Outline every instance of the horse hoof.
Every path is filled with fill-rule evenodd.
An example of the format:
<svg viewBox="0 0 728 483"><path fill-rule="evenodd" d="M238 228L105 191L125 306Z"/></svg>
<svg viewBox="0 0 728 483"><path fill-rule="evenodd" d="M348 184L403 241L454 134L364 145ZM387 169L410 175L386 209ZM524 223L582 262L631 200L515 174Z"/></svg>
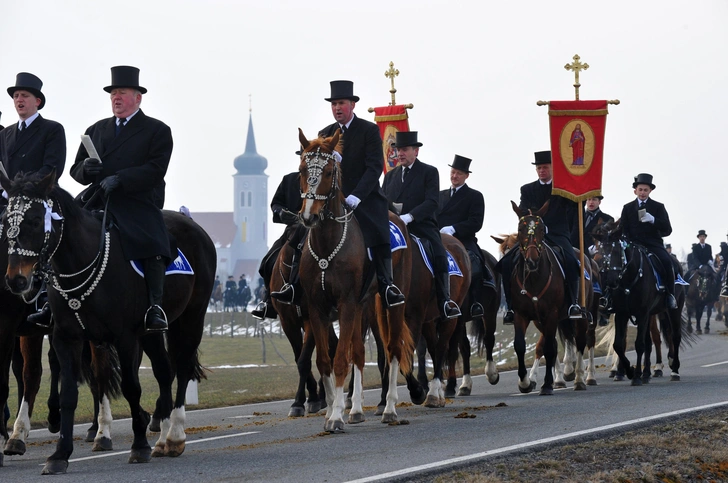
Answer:
<svg viewBox="0 0 728 483"><path fill-rule="evenodd" d="M539 395L544 396L548 396L553 395L553 388L551 387L542 387L539 393Z"/></svg>
<svg viewBox="0 0 728 483"><path fill-rule="evenodd" d="M700 329L696 329L695 332L696 334L701 335L703 334L703 331Z"/></svg>
<svg viewBox="0 0 728 483"><path fill-rule="evenodd" d="M704 334L708 334L710 333L710 329L706 327L704 330Z"/></svg>
<svg viewBox="0 0 728 483"><path fill-rule="evenodd" d="M565 382L555 382L554 384L554 388L561 389L563 389L567 387Z"/></svg>
<svg viewBox="0 0 728 483"><path fill-rule="evenodd" d="M693 333L693 330L692 325L688 325L687 329L688 333Z"/></svg>
<svg viewBox="0 0 728 483"><path fill-rule="evenodd" d="M467 387L461 387L458 392L457 395L458 396L470 396L471 394L471 388Z"/></svg>
<svg viewBox="0 0 728 483"><path fill-rule="evenodd" d="M306 406L306 411L310 414L315 414L319 412L322 408L322 406L321 401L316 401L312 402L308 402Z"/></svg>
<svg viewBox="0 0 728 483"><path fill-rule="evenodd" d="M584 382L574 383L574 390L577 391L583 391L587 389L586 384L582 383Z"/></svg>
<svg viewBox="0 0 728 483"><path fill-rule="evenodd" d="M613 370L611 370L609 374L609 378L613 378L617 375L617 371Z"/></svg>
<svg viewBox="0 0 728 483"><path fill-rule="evenodd" d="M85 442L94 442L98 431L91 428L87 431L85 438Z"/></svg>
<svg viewBox="0 0 728 483"><path fill-rule="evenodd" d="M534 390L536 386L536 382L534 381L530 381L530 383L528 387L525 387L525 388L519 385L518 387L520 392L526 394L524 393L529 393L533 391L533 388Z"/></svg>
<svg viewBox="0 0 728 483"><path fill-rule="evenodd" d="M60 430L60 421L56 422L54 422L48 421L48 430L51 434L55 434L59 432Z"/></svg>
<svg viewBox="0 0 728 483"><path fill-rule="evenodd" d="M1 452L0 454L0 467L3 467L4 465L4 456Z"/></svg>
<svg viewBox="0 0 728 483"><path fill-rule="evenodd" d="M113 445L111 439L106 437L101 437L94 440L94 444L92 448L92 452L109 451L113 451Z"/></svg>
<svg viewBox="0 0 728 483"><path fill-rule="evenodd" d="M161 430L160 420L156 417L152 417L151 421L148 428L150 432L160 432Z"/></svg>
<svg viewBox="0 0 728 483"><path fill-rule="evenodd" d="M564 373L564 377L565 381L570 382L571 382L575 380L575 372L571 372L573 373Z"/></svg>
<svg viewBox="0 0 728 483"><path fill-rule="evenodd" d="M168 457L177 457L183 454L185 450L185 441L181 441L177 442L168 440L166 442L164 455Z"/></svg>
<svg viewBox="0 0 728 483"><path fill-rule="evenodd" d="M380 416L384 414L385 406L383 405L378 405L376 410L375 412L375 416Z"/></svg>
<svg viewBox="0 0 728 483"><path fill-rule="evenodd" d="M642 383L647 384L648 384L650 380L650 376L648 375L643 375L641 379Z"/></svg>
<svg viewBox="0 0 728 483"><path fill-rule="evenodd" d="M439 398L435 396L428 395L425 400L424 405L425 407L432 408L437 408L441 407Z"/></svg>
<svg viewBox="0 0 728 483"><path fill-rule="evenodd" d="M416 405L422 405L426 399L426 394L422 388L420 387L415 391L410 393L411 402Z"/></svg>
<svg viewBox="0 0 728 483"><path fill-rule="evenodd" d="M348 419L348 423L351 424L356 424L361 423L365 421L365 418L363 413L350 413Z"/></svg>
<svg viewBox="0 0 728 483"><path fill-rule="evenodd" d="M587 379L586 381L586 385L589 386L597 386L598 384L596 380L597 379Z"/></svg>
<svg viewBox="0 0 728 483"><path fill-rule="evenodd" d="M495 385L498 384L499 380L499 374L496 374L495 378L492 381L490 377L488 377L488 380L491 385Z"/></svg>
<svg viewBox="0 0 728 483"><path fill-rule="evenodd" d="M151 450L150 446L145 448L137 449L132 449L127 463L147 463L151 461Z"/></svg>
<svg viewBox="0 0 728 483"><path fill-rule="evenodd" d="M382 415L382 418L381 422L384 423L393 423L398 421L398 418L396 413L386 413Z"/></svg>
<svg viewBox="0 0 728 483"><path fill-rule="evenodd" d="M670 381L680 381L680 375L678 374L671 374L670 379Z"/></svg>
<svg viewBox="0 0 728 483"><path fill-rule="evenodd" d="M625 376L620 374L615 374L614 377L614 381L616 382L620 382L625 380Z"/></svg>
<svg viewBox="0 0 728 483"><path fill-rule="evenodd" d="M289 411L288 416L289 417L301 417L305 416L305 412L303 407L297 406L292 406Z"/></svg>
<svg viewBox="0 0 728 483"><path fill-rule="evenodd" d="M325 427L325 431L332 433L344 433L344 424L343 420L336 420L330 419L326 421Z"/></svg>
<svg viewBox="0 0 728 483"><path fill-rule="evenodd" d="M659 370L655 370L653 374L653 377L663 377L663 371L658 369Z"/></svg>
<svg viewBox="0 0 728 483"><path fill-rule="evenodd" d="M165 457L166 456L165 451L165 445L162 443L156 443L154 447L151 454L152 457L155 458Z"/></svg>
<svg viewBox="0 0 728 483"><path fill-rule="evenodd" d="M454 388L450 388L448 386L445 390L445 397L451 397L449 398L455 397L456 394Z"/></svg>
<svg viewBox="0 0 728 483"><path fill-rule="evenodd" d="M23 440L15 439L10 439L6 442L3 453L6 455L24 455L26 451L26 445Z"/></svg>
<svg viewBox="0 0 728 483"><path fill-rule="evenodd" d="M65 474L67 471L68 461L64 460L49 460L45 464L41 474L44 475L48 475Z"/></svg>
<svg viewBox="0 0 728 483"><path fill-rule="evenodd" d="M643 385L643 383L642 379L638 378L633 378L631 384L633 386L639 386Z"/></svg>

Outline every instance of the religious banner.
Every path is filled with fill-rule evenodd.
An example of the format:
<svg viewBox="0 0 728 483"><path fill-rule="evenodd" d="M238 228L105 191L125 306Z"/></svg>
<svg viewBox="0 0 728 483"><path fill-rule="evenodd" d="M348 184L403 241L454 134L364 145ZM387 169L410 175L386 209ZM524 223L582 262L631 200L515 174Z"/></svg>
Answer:
<svg viewBox="0 0 728 483"><path fill-rule="evenodd" d="M384 107L377 107L373 108L375 115L374 121L378 124L383 142L383 160L384 158L383 170L385 174L389 171L397 166L398 160L394 148L390 145L395 142L396 133L400 131L405 132L409 131L407 108L405 105L391 105Z"/></svg>
<svg viewBox="0 0 728 483"><path fill-rule="evenodd" d="M577 100L573 101L549 101L550 138L551 142L553 184L552 193L579 202L595 196L601 196L604 141L608 101L586 101Z"/></svg>

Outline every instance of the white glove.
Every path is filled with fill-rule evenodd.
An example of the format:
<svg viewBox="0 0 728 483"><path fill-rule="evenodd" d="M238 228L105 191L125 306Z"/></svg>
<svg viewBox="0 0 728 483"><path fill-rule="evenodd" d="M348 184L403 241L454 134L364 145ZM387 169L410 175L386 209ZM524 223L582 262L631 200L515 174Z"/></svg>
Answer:
<svg viewBox="0 0 728 483"><path fill-rule="evenodd" d="M455 231L454 227L452 226L446 226L440 229L440 233L450 235L454 235Z"/></svg>
<svg viewBox="0 0 728 483"><path fill-rule="evenodd" d="M588 249L589 254L593 256L597 251L597 247L595 245L591 245Z"/></svg>
<svg viewBox="0 0 728 483"><path fill-rule="evenodd" d="M645 222L650 223L654 223L655 219L654 216L647 212L645 212L645 213L641 219L640 221L644 223Z"/></svg>
<svg viewBox="0 0 728 483"><path fill-rule="evenodd" d="M709 260L709 262L708 263L711 268L714 268L714 262L713 260Z"/></svg>
<svg viewBox="0 0 728 483"><path fill-rule="evenodd" d="M361 201L359 198L353 195L348 195L345 200L346 204L350 206L352 209L356 209L359 204Z"/></svg>
<svg viewBox="0 0 728 483"><path fill-rule="evenodd" d="M338 151L334 150L333 153L333 155L335 159L335 161L340 163L342 161L342 157L340 153Z"/></svg>
<svg viewBox="0 0 728 483"><path fill-rule="evenodd" d="M414 218L413 217L411 214L408 213L400 216L401 220L407 225L411 222L412 222Z"/></svg>

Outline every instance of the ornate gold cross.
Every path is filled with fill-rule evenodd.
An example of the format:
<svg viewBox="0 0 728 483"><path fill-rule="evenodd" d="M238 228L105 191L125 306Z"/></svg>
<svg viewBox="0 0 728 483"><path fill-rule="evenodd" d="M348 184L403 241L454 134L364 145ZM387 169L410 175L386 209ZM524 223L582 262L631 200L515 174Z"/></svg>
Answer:
<svg viewBox="0 0 728 483"><path fill-rule="evenodd" d="M399 75L399 69L394 69L394 65L392 61L389 64L389 69L385 72L385 76L391 80L391 88L389 92L391 93L391 101L390 105L392 106L396 105L395 98L396 89L394 86L394 78Z"/></svg>
<svg viewBox="0 0 728 483"><path fill-rule="evenodd" d="M579 90L580 86L579 77L579 72L582 70L587 70L589 67L589 65L585 63L581 63L579 55L578 54L573 56L573 63L564 65L564 69L574 71L575 77L575 81L574 85L575 91L575 100L579 100Z"/></svg>

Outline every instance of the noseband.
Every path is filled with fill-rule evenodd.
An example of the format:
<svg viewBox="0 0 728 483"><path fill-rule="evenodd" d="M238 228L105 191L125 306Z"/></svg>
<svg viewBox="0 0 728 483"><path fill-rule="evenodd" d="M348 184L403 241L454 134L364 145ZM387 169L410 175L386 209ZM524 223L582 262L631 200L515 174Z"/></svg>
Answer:
<svg viewBox="0 0 728 483"><path fill-rule="evenodd" d="M530 274L534 272L528 268L526 261L527 252L531 249L535 249L540 260L543 247L542 241L535 242L536 232L537 228L542 222L541 218L537 216L533 219L526 221L526 216L522 216L518 222L527 226L527 241L518 245L523 259L523 276L522 280L516 275L516 281L520 289L520 294L530 298L536 308L540 298L544 295L551 285L552 279L552 270L548 269L549 275L545 284L538 294L533 294L525 287Z"/></svg>
<svg viewBox="0 0 728 483"><path fill-rule="evenodd" d="M542 241L536 242L535 237L537 228L541 223L541 218L536 216L536 219L532 219L527 222L525 216L519 219L520 223L527 226L527 241L519 246L521 253L525 260L527 252L532 248L535 249L539 257L541 256L542 246Z"/></svg>

